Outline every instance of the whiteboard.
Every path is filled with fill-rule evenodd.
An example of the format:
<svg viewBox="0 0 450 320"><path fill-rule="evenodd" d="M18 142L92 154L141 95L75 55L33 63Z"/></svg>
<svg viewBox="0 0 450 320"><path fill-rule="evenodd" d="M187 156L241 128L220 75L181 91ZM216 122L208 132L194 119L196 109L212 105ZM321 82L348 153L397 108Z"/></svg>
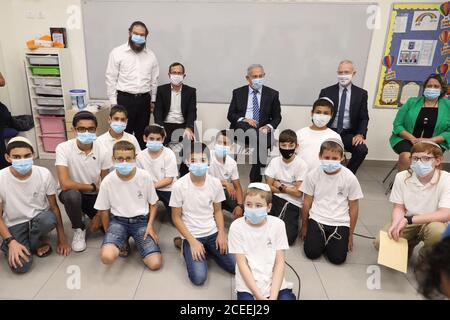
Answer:
<svg viewBox="0 0 450 320"><path fill-rule="evenodd" d="M106 99L105 71L110 51L128 40L128 28L133 21L142 20L150 30L147 44L156 54L160 68L159 84L168 83L168 66L175 61L185 64L187 74L186 83L197 88L197 101L208 103L229 103L233 89L246 84L245 76L248 65L258 62L265 67L267 85L280 92L280 100L283 105L311 105L318 96L321 88L337 83L336 74L338 62L344 59L353 60L359 72L355 85L362 85L373 32L366 25L369 18L367 11L369 3L301 3L281 1L187 1L155 1L83 0L82 9L90 98L95 99Z"/></svg>

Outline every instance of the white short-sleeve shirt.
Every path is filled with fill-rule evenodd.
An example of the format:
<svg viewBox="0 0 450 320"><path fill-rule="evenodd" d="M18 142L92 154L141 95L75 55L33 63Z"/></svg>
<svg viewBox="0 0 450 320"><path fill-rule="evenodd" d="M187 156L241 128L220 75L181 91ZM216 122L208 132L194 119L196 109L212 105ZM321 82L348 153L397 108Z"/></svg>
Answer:
<svg viewBox="0 0 450 320"><path fill-rule="evenodd" d="M231 224L228 237L229 252L235 254L243 254L246 258L250 269L258 287L264 297L269 297L272 284L272 278L276 257L277 250L288 250L289 248L284 222L279 218L269 215L266 222L263 226L257 227L247 224L244 217L238 218ZM249 288L247 287L238 267L236 265L236 291L241 292L247 292L253 294ZM283 279L280 290L292 288L292 284Z"/></svg>
<svg viewBox="0 0 450 320"><path fill-rule="evenodd" d="M215 221L213 203L220 203L225 200L225 195L220 180L206 173L204 185L200 187L195 185L192 181L189 173L180 178L173 186L170 202L170 207L182 208L182 219L191 234L196 238L205 237L213 234L217 232L217 226Z"/></svg>
<svg viewBox="0 0 450 320"><path fill-rule="evenodd" d="M390 202L398 204L404 204L409 215L419 215L433 212L441 208L450 208L450 174L446 171L440 170L440 177L439 174L439 170L436 170L430 182L424 185L419 180L413 171L412 176L407 170L397 173L390 197Z"/></svg>
<svg viewBox="0 0 450 320"><path fill-rule="evenodd" d="M239 179L238 167L236 161L227 155L223 164L217 160L214 150L211 153L211 163L209 169L209 174L217 178L221 181L225 181L230 182Z"/></svg>
<svg viewBox="0 0 450 320"><path fill-rule="evenodd" d="M107 151L103 147L103 146L96 141L93 142L93 147L89 154L87 154L78 148L76 138L59 144L56 148L56 160L55 165L64 166L68 168L71 179L76 182L85 184L100 183L100 174L102 170L109 170L112 166L112 160Z"/></svg>
<svg viewBox="0 0 450 320"><path fill-rule="evenodd" d="M317 168L307 175L301 186L301 191L306 194L314 197L310 213L310 218L321 224L332 226L350 226L349 206L347 202L363 198L363 196L360 185L355 175L346 167L342 167L338 173L333 175L326 174L321 168Z"/></svg>
<svg viewBox="0 0 450 320"><path fill-rule="evenodd" d="M49 209L49 205L47 195L55 195L57 191L57 185L55 180L49 170L43 167L33 165L31 176L24 180L17 179L11 172L9 167L5 168L0 171L0 201L3 206L3 217L6 224L9 227L29 221L42 212Z"/></svg>
<svg viewBox="0 0 450 320"><path fill-rule="evenodd" d="M144 170L136 167L136 174L131 180L125 181L119 178L116 172L112 172L105 177L101 183L100 190L95 203L94 208L98 210L110 210L113 215L123 217L130 218L142 215L147 215L149 212L149 204L156 204L158 200L150 174Z"/></svg>
<svg viewBox="0 0 450 320"><path fill-rule="evenodd" d="M321 144L326 140L331 138L338 139L340 142L342 137L330 128L323 130L313 130L309 127L305 127L296 132L299 146L298 156L306 162L310 171L311 170L320 167L319 153Z"/></svg>
<svg viewBox="0 0 450 320"><path fill-rule="evenodd" d="M154 183L158 182L165 178L169 177L173 177L174 181L169 185L157 190L164 191L171 191L174 183L178 175L178 170L177 166L176 157L173 151L169 148L163 147L162 153L156 158L152 158L148 150L144 150L137 155L136 162L138 167L143 169L150 173L151 176Z"/></svg>
<svg viewBox="0 0 450 320"><path fill-rule="evenodd" d="M282 157L280 156L271 160L268 166L265 171L265 175L279 181L283 184L289 187L293 187L295 183L300 182L304 180L308 171L307 164L303 160L296 156L292 162L288 163L284 162ZM301 208L303 204L302 202L302 198L297 198L285 193L278 193L273 194Z"/></svg>
<svg viewBox="0 0 450 320"><path fill-rule="evenodd" d="M108 131L98 137L96 141L103 146L103 148L107 151L108 155L107 156L111 159L113 155L113 147L116 142L121 141L127 141L131 143L135 146L136 150L136 154L137 154L141 151L140 146L135 136L131 134L124 131L122 136L121 138L117 140L113 137L111 135L109 131L108 129Z"/></svg>

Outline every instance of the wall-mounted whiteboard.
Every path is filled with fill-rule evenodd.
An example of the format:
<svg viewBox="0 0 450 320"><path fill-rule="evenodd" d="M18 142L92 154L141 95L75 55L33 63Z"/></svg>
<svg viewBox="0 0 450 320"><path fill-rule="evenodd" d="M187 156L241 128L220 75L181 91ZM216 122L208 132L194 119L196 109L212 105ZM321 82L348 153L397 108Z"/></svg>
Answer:
<svg viewBox="0 0 450 320"><path fill-rule="evenodd" d="M267 85L279 91L281 103L285 105L311 105L317 97L321 88L336 83L336 71L338 62L343 59L352 59L360 72L354 83L362 85L373 32L366 26L370 16L367 9L370 3L300 3L281 1L262 2L258 1L160 1L142 0L138 1L84 0L82 6L90 98L97 99L106 98L105 73L109 53L115 47L128 41L128 27L135 20L142 20L151 29L147 44L155 53L158 59L161 73L159 83L166 83L168 67L174 61L182 62L186 67L187 74L186 83L197 88L198 102L229 103L233 89L245 84L246 67L254 62L265 66Z"/></svg>

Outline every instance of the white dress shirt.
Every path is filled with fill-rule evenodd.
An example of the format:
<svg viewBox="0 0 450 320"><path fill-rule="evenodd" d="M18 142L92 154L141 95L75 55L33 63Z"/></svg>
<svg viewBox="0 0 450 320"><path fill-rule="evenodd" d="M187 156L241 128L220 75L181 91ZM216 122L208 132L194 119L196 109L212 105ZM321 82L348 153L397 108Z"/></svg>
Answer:
<svg viewBox="0 0 450 320"><path fill-rule="evenodd" d="M351 128L350 117L350 110L351 90L352 84L349 84L347 87L346 99L344 116L343 121L343 129L349 129ZM337 128L337 124L339 113L340 106L338 104L338 108L336 110L336 114L335 118L331 127L333 128ZM341 98L345 87L339 85L339 98L338 102L340 105Z"/></svg>
<svg viewBox="0 0 450 320"><path fill-rule="evenodd" d="M181 108L181 94L182 88L178 91L174 90L174 89L171 85L171 104L170 109L164 122L169 123L183 124L185 122L184 119Z"/></svg>
<svg viewBox="0 0 450 320"><path fill-rule="evenodd" d="M156 101L157 82L159 75L159 69L158 62L155 55L152 50L145 48L139 53L134 52L130 47L128 43L122 45L113 49L110 54L106 72L106 77L107 95L112 105L117 104L117 91L121 91L133 94L151 92L151 102Z"/></svg>

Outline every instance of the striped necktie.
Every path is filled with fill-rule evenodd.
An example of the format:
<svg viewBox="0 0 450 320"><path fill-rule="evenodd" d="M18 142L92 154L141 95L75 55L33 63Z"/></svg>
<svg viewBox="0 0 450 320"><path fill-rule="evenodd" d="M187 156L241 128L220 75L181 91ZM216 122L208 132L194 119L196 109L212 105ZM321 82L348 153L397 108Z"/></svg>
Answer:
<svg viewBox="0 0 450 320"><path fill-rule="evenodd" d="M258 100L257 96L258 92L257 90L253 90L253 97L252 101L253 105L253 119L257 121L258 124L259 122L260 112L259 103L258 105Z"/></svg>

